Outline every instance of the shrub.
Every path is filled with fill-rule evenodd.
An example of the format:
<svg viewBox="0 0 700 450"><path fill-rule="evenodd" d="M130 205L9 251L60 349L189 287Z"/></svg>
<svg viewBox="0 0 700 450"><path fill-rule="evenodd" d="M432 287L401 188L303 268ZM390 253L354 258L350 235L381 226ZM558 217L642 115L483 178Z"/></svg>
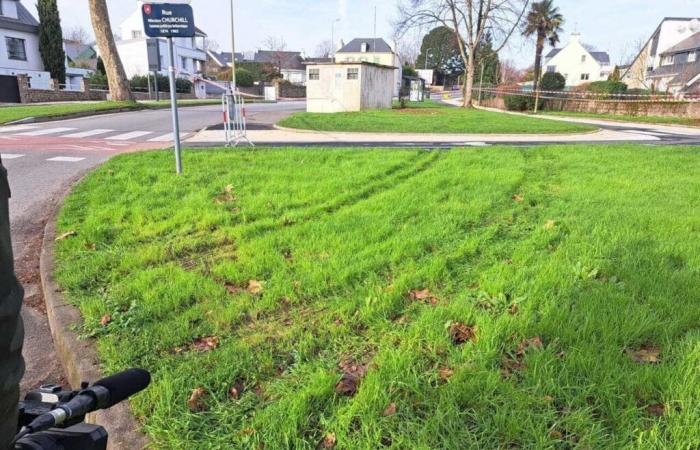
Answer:
<svg viewBox="0 0 700 450"><path fill-rule="evenodd" d="M243 68L236 68L236 82L237 86L244 87L249 87L253 86L255 81L253 75L247 70Z"/></svg>
<svg viewBox="0 0 700 450"><path fill-rule="evenodd" d="M513 111L534 111L535 102L535 98L530 96L522 95L506 95L504 99L506 110ZM540 98L538 109L542 109L543 102Z"/></svg>
<svg viewBox="0 0 700 450"><path fill-rule="evenodd" d="M623 94L627 92L627 86L624 82L616 81L609 80L607 81L601 81L593 82L588 86L588 90L591 92L603 94Z"/></svg>
<svg viewBox="0 0 700 450"><path fill-rule="evenodd" d="M560 91L564 89L566 85L566 81L565 77L561 74L557 72L547 72L542 78L540 85L540 90L551 91Z"/></svg>
<svg viewBox="0 0 700 450"><path fill-rule="evenodd" d="M132 90L143 92L147 92L149 84L149 77L144 75L143 76L135 75L130 81L130 86ZM190 93L192 89L192 82L186 79L176 78L176 92L183 93ZM158 74L157 77L158 87L160 92L170 92L169 77ZM153 78L151 74L150 77L151 89L154 89Z"/></svg>

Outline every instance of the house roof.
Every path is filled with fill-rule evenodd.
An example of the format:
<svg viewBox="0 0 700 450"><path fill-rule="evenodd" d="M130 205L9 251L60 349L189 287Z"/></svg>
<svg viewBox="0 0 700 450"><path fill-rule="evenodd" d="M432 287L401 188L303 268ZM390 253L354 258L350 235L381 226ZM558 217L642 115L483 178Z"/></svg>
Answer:
<svg viewBox="0 0 700 450"><path fill-rule="evenodd" d="M254 62L267 63L276 64L281 70L304 70L303 59L300 52L282 51L270 51L260 50L255 53Z"/></svg>
<svg viewBox="0 0 700 450"><path fill-rule="evenodd" d="M334 62L334 58L330 57L314 57L310 58L305 58L303 64L315 64L330 63Z"/></svg>
<svg viewBox="0 0 700 450"><path fill-rule="evenodd" d="M605 65L610 64L610 55L606 52L593 51L589 51L589 53L595 60L601 64ZM563 49L559 48L553 48L546 56L547 60L548 59L552 58L559 54Z"/></svg>
<svg viewBox="0 0 700 450"><path fill-rule="evenodd" d="M227 66L231 64L232 56L232 52L217 52L210 50L208 52L211 57L221 66ZM238 62L242 61L246 58L243 53L238 53L238 51L235 55L235 61Z"/></svg>
<svg viewBox="0 0 700 450"><path fill-rule="evenodd" d="M356 38L345 45L335 53L362 53L362 44L367 44L368 49L367 53L394 53L391 47L383 38Z"/></svg>
<svg viewBox="0 0 700 450"><path fill-rule="evenodd" d="M685 85L694 79L700 72L700 60L692 63L675 64L658 67L648 74L649 78L662 78L673 77L668 84L671 85Z"/></svg>
<svg viewBox="0 0 700 450"><path fill-rule="evenodd" d="M700 31L675 45L660 54L663 55L673 54L686 52L698 49L700 49Z"/></svg>
<svg viewBox="0 0 700 450"><path fill-rule="evenodd" d="M37 33L39 22L32 15L22 4L20 0L14 0L17 4L17 8L18 18L16 19L4 16L0 16L0 29L7 29L16 31L20 31L32 33Z"/></svg>

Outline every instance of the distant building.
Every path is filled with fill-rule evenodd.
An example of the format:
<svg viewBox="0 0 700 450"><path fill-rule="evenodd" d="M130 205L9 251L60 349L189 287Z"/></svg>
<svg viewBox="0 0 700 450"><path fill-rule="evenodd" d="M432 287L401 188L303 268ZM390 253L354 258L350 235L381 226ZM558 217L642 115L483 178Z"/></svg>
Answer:
<svg viewBox="0 0 700 450"><path fill-rule="evenodd" d="M283 79L292 83L301 85L306 83L306 68L304 64L305 57L302 52L286 51L258 50L254 57L254 62L272 65L279 70Z"/></svg>
<svg viewBox="0 0 700 450"><path fill-rule="evenodd" d="M626 71L622 74L622 80L631 88L648 89L676 94L693 93L700 93L700 59L697 55L700 51L700 18L664 18Z"/></svg>
<svg viewBox="0 0 700 450"><path fill-rule="evenodd" d="M337 63L320 63L307 65L307 112L328 113L358 111L372 109L388 109L392 108L395 67L365 62L339 62Z"/></svg>
<svg viewBox="0 0 700 450"><path fill-rule="evenodd" d="M563 75L566 80L566 87L574 87L583 84L598 81L603 81L607 80L612 71L610 57L607 52L588 50L580 41L580 33L573 33L569 42L565 47L552 49L545 57L543 65L543 73L552 73L557 72Z"/></svg>
<svg viewBox="0 0 700 450"><path fill-rule="evenodd" d="M382 38L357 38L344 45L336 52L335 59L336 63L351 62L368 62L395 68L393 90L393 94L395 97L399 95L402 81L402 71L400 62L398 57L390 45Z"/></svg>
<svg viewBox="0 0 700 450"><path fill-rule="evenodd" d="M212 50L207 50L207 66L209 70L224 70L231 67L232 63L232 52L216 52ZM236 52L235 55L235 63L243 62L245 58L244 54Z"/></svg>
<svg viewBox="0 0 700 450"><path fill-rule="evenodd" d="M29 75L32 87L49 87L50 77L49 73L44 71L44 65L39 50L38 26L39 22L22 4L19 0L0 0L0 75L16 75L20 74Z"/></svg>
<svg viewBox="0 0 700 450"><path fill-rule="evenodd" d="M81 42L64 39L63 42L64 51L66 56L66 63L68 67L77 67L95 70L97 65L97 53L95 49L92 45L80 43Z"/></svg>
<svg viewBox="0 0 700 450"><path fill-rule="evenodd" d="M121 40L116 42L118 52L128 78L138 75L145 75L154 70L149 70L149 65L154 64L160 66L159 74L167 75L169 66L168 45L166 38L148 38L145 34L141 7L144 3L139 0L135 11L123 21L120 27ZM174 64L177 75L183 78L190 78L194 75L200 74L204 72L207 56L205 49L205 41L207 34L197 27L196 34L194 38L174 38ZM150 62L148 48L149 42L153 44L156 51L150 53L151 57Z"/></svg>

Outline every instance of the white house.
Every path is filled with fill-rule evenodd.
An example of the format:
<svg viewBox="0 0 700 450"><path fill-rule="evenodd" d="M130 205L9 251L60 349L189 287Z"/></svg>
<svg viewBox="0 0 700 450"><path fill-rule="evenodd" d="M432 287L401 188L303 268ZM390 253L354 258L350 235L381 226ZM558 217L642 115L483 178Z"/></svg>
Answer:
<svg viewBox="0 0 700 450"><path fill-rule="evenodd" d="M367 62L387 66L394 67L394 81L393 94L395 97L399 95L402 81L402 68L398 57L390 45L384 39L378 38L357 38L342 46L336 53L335 60L337 63L350 62Z"/></svg>
<svg viewBox="0 0 700 450"><path fill-rule="evenodd" d="M167 75L169 66L168 47L167 40L163 38L149 38L145 35L142 12L143 1L139 0L135 11L123 21L120 27L121 40L116 43L119 55L128 78L138 75L145 75L154 70L149 70L149 59L148 42L158 43L153 47L155 51L151 53L151 63L159 63L160 69L159 74ZM200 29L196 27L196 36L192 38L174 38L174 56L176 72L180 77L187 78L204 72L207 55L204 42L207 35Z"/></svg>
<svg viewBox="0 0 700 450"><path fill-rule="evenodd" d="M543 67L545 72L557 72L563 75L566 80L567 87L572 87L591 82L607 80L612 71L609 54L606 52L592 51L586 48L581 42L580 37L580 33L573 33L569 42L565 47L552 49L545 57Z"/></svg>
<svg viewBox="0 0 700 450"><path fill-rule="evenodd" d="M370 109L388 109L392 108L394 76L395 67L366 62L344 62L336 63L327 63L307 64L307 112L326 113L360 111Z"/></svg>
<svg viewBox="0 0 700 450"><path fill-rule="evenodd" d="M45 71L39 50L38 29L39 23L23 5L19 0L0 0L0 75L13 75L24 74L29 76L31 85L37 88L45 88L49 86L50 77L49 73Z"/></svg>
<svg viewBox="0 0 700 450"><path fill-rule="evenodd" d="M697 53L700 48L700 18L677 18L669 17L664 18L636 57L622 75L622 81L628 84L629 88L648 89L654 89L658 91L668 91L674 93L693 93L700 92L698 80L700 73L700 64Z"/></svg>

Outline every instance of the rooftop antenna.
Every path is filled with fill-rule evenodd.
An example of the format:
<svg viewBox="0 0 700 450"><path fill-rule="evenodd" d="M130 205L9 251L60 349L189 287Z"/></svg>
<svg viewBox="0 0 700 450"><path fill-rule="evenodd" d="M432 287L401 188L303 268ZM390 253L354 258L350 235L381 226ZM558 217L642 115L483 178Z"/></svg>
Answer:
<svg viewBox="0 0 700 450"><path fill-rule="evenodd" d="M374 32L373 53L373 62L376 62L376 57L375 52L376 54L377 34L377 7L375 3L374 12Z"/></svg>

